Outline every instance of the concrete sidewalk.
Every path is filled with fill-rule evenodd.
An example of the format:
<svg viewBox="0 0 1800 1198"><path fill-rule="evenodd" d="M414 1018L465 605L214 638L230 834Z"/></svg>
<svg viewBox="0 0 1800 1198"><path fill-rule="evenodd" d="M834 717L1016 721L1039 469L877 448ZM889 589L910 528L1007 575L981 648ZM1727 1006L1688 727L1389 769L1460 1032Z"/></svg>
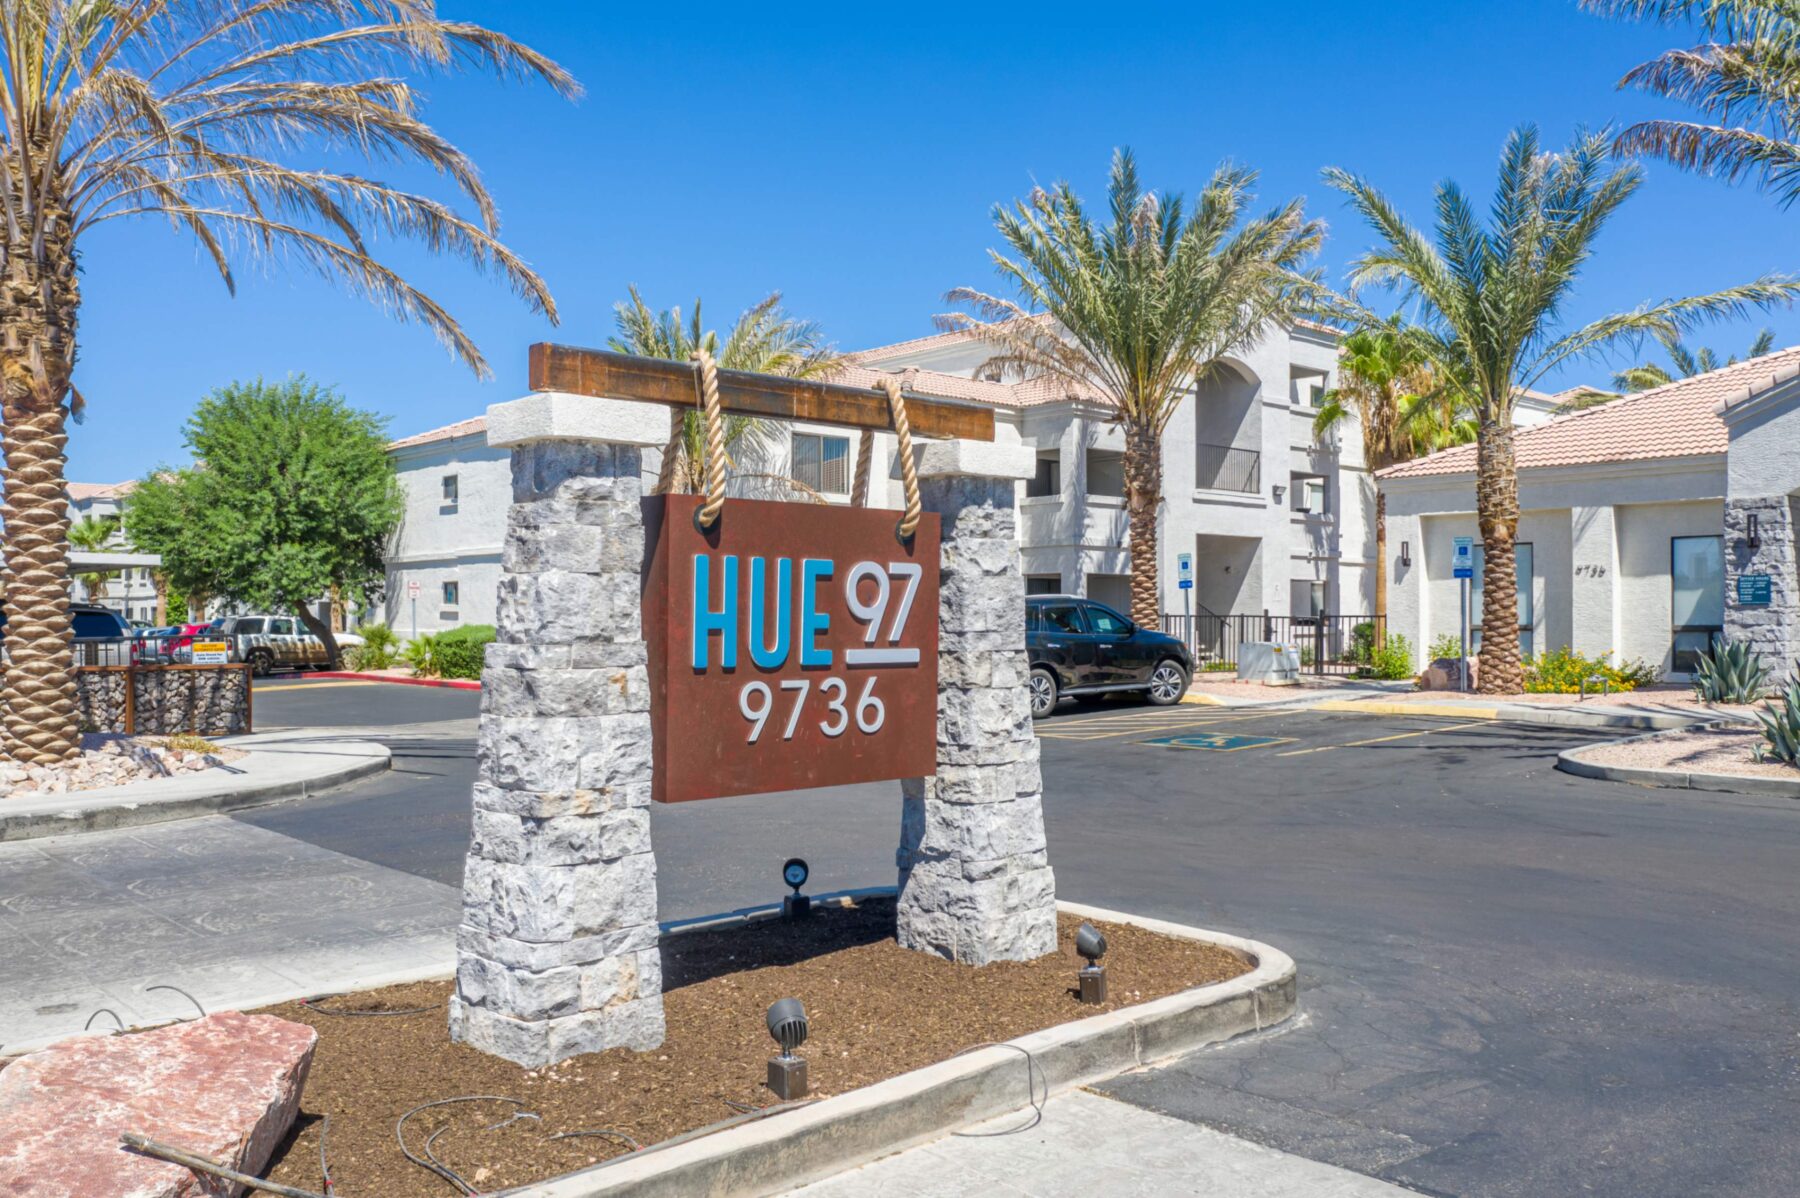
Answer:
<svg viewBox="0 0 1800 1198"><path fill-rule="evenodd" d="M789 1198L1093 1198L1100 1195L1204 1196L1214 1198L1395 1198L1412 1192L1354 1172L1273 1150L1200 1126L1085 1091L1074 1091L1049 1100L1041 1121L1032 1127L1033 1112L1028 1109L791 1192Z"/></svg>

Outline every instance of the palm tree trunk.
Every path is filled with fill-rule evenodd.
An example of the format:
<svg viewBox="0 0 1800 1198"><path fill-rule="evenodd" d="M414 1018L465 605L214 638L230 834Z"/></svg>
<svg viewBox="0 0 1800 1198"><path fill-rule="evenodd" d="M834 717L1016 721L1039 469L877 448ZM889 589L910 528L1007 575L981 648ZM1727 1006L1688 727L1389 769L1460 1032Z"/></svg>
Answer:
<svg viewBox="0 0 1800 1198"><path fill-rule="evenodd" d="M1386 495L1378 480L1375 484L1375 518L1376 560L1377 566L1374 583L1374 605L1375 645L1385 646L1387 639L1388 602L1389 594L1389 567L1387 554Z"/></svg>
<svg viewBox="0 0 1800 1198"><path fill-rule="evenodd" d="M1479 691L1485 694L1509 694L1523 691L1523 672L1520 651L1516 581L1515 544L1519 517L1518 484L1511 421L1483 418L1478 441L1477 511L1484 552Z"/></svg>
<svg viewBox="0 0 1800 1198"><path fill-rule="evenodd" d="M8 236L4 276L0 281L0 399L3 501L0 505L7 598L4 643L8 658L1 723L6 754L23 764L47 764L71 758L79 752L79 725L75 697L70 610L69 521L65 491L66 406L75 350L74 334L79 297L73 255L62 220L54 221L40 260L26 234Z"/></svg>
<svg viewBox="0 0 1800 1198"><path fill-rule="evenodd" d="M1161 628L1157 518L1162 492L1162 460L1159 435L1152 426L1127 425L1123 466L1128 515L1128 540L1131 574L1131 618L1140 625L1153 629Z"/></svg>

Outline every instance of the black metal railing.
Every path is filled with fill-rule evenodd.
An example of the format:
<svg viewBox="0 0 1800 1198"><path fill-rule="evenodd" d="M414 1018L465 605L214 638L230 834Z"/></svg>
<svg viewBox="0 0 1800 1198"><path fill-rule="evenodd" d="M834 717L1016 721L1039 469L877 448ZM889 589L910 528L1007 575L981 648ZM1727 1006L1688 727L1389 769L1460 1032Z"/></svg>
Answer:
<svg viewBox="0 0 1800 1198"><path fill-rule="evenodd" d="M159 633L138 636L99 638L75 638L73 644L74 664L78 667L160 666L191 663L191 642L208 639L207 635Z"/></svg>
<svg viewBox="0 0 1800 1198"><path fill-rule="evenodd" d="M1257 495L1261 490L1261 454L1257 451L1230 446L1200 443L1197 447L1197 471L1196 486L1203 489L1222 490Z"/></svg>
<svg viewBox="0 0 1800 1198"><path fill-rule="evenodd" d="M1367 615L1278 616L1265 614L1218 615L1209 613L1196 615L1165 613L1162 630L1183 640L1194 656L1197 670L1235 666L1240 646L1247 642L1272 642L1294 646L1300 655L1303 673L1319 676L1354 676L1369 664L1369 654L1377 638L1375 617Z"/></svg>

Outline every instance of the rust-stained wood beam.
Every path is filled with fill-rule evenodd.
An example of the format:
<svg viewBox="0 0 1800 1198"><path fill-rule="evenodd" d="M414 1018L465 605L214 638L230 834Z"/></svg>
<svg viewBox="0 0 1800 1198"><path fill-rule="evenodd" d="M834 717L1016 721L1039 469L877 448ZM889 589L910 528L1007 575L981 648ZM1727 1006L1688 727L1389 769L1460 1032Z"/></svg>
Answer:
<svg viewBox="0 0 1800 1198"><path fill-rule="evenodd" d="M542 343L530 346L529 389L691 407L696 405L695 368L689 363ZM893 428L885 393L871 389L731 370L719 370L719 390L726 413L883 430ZM990 409L964 406L907 395L906 408L911 430L920 437L994 441L994 415Z"/></svg>

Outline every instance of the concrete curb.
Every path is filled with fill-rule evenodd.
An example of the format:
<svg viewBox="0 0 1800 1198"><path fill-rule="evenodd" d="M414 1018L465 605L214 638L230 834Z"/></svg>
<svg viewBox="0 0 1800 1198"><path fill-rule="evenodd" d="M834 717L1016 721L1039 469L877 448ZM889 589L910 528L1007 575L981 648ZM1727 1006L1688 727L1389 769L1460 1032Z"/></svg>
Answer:
<svg viewBox="0 0 1800 1198"><path fill-rule="evenodd" d="M1736 721L1737 717L1715 713L1668 711L1577 709L1518 703L1481 704L1446 701L1333 700L1314 705L1313 709L1328 712L1500 720L1552 727L1598 728L1662 731L1677 730L1701 724Z"/></svg>
<svg viewBox="0 0 1800 1198"><path fill-rule="evenodd" d="M1583 778L1621 782L1647 787L1772 796L1800 799L1800 776L1793 780L1755 776L1744 776L1611 765L1589 761L1584 755L1604 746L1588 745L1559 752L1556 769ZM1652 739L1661 733L1651 733L1622 742Z"/></svg>
<svg viewBox="0 0 1800 1198"><path fill-rule="evenodd" d="M434 679L410 677L399 677L351 671L326 671L313 674L314 679L365 681L405 685L471 690L481 690L480 681L456 679Z"/></svg>
<svg viewBox="0 0 1800 1198"><path fill-rule="evenodd" d="M309 742L297 737L267 737L252 744L221 738L222 742L249 750L244 759L194 776L161 778L93 791L80 791L38 798L0 800L0 843L119 829L238 810L290 798L300 798L389 769L391 750L379 743L351 740Z"/></svg>
<svg viewBox="0 0 1800 1198"><path fill-rule="evenodd" d="M672 1198L776 1195L939 1137L953 1130L1028 1106L1028 1072L1019 1048L1031 1054L1041 1082L1051 1094L1090 1084L1284 1021L1296 1010L1297 974L1292 958L1264 943L1098 908L1059 901L1059 911L1083 917L1130 924L1160 933L1219 944L1255 966L1241 977L1033 1033L999 1046L989 1046L873 1085L704 1136L638 1152L580 1172L506 1192L514 1198Z"/></svg>

